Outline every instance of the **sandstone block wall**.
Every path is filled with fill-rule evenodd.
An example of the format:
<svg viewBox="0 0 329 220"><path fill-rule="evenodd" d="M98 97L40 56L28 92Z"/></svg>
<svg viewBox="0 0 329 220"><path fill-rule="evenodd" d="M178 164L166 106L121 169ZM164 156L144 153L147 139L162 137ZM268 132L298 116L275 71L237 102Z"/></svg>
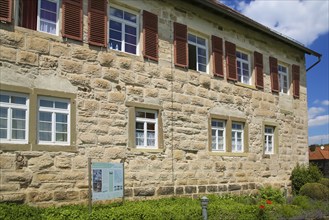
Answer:
<svg viewBox="0 0 329 220"><path fill-rule="evenodd" d="M307 110L306 83L304 53L265 35L186 3L169 1L128 1L120 0L109 3L133 9L140 14L143 9L159 15L159 62L145 61L140 53L136 56L104 48L93 47L87 44L87 1L84 1L84 42L67 41L59 36L53 36L7 24L0 24L0 75L1 89L6 85L12 88L43 89L51 93L62 92L76 95L75 102L76 111L75 136L74 145L66 150L48 147L35 148L36 143L30 143L23 147L18 145L0 145L0 201L16 201L41 205L86 202L88 194L87 160L115 162L125 161L125 195L131 199L179 195L189 195L215 193L249 193L264 185L273 185L281 188L290 184L289 178L292 170L296 163L307 163ZM252 52L256 50L262 52L264 57L264 90L258 90L253 87L230 82L224 79L214 77L212 73L212 62L208 63L209 73L204 73L176 68L173 63L173 29L172 25L174 21L186 24L190 30L202 33L209 41L212 34L233 42L245 50ZM161 111L163 147L155 150L137 149L129 145L129 107L131 103L158 106ZM216 153L209 151L209 119L212 114L231 117L243 118L248 126L248 152L239 154L227 153ZM299 99L294 99L292 95L272 94L270 83L268 56L274 56L288 65L297 64L301 66L301 93ZM277 153L269 156L263 155L263 127L265 122L274 123L278 126L279 145ZM142 49L142 36L140 36L140 52ZM34 127L30 132L36 132Z"/></svg>

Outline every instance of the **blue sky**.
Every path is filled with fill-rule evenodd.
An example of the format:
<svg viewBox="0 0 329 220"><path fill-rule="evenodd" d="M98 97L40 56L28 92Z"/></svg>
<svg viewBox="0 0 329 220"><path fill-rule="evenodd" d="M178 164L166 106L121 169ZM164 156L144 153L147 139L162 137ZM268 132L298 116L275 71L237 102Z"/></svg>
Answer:
<svg viewBox="0 0 329 220"><path fill-rule="evenodd" d="M329 0L238 0L217 0L219 1L260 23L261 23L279 32L300 42L309 48L321 54L322 58L321 62L309 71L307 73L308 110L308 122L309 144L322 144L329 143L329 42ZM306 55L306 68L312 65L318 58Z"/></svg>

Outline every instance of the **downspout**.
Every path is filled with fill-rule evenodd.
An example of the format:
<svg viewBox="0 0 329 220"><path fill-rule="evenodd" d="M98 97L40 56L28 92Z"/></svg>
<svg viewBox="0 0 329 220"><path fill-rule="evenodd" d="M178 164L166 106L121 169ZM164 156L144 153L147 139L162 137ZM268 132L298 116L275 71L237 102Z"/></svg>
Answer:
<svg viewBox="0 0 329 220"><path fill-rule="evenodd" d="M306 73L308 71L318 64L321 60L322 55L320 54L313 54L311 55L315 55L318 59L315 63L308 68L306 69Z"/></svg>

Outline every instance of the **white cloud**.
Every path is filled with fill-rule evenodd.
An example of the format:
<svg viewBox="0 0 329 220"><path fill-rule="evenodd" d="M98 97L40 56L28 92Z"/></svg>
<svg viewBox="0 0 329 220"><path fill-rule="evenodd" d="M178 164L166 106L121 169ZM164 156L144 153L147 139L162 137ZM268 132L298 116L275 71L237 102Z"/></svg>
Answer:
<svg viewBox="0 0 329 220"><path fill-rule="evenodd" d="M320 103L323 105L329 106L329 100L325 100Z"/></svg>
<svg viewBox="0 0 329 220"><path fill-rule="evenodd" d="M319 36L328 32L329 30L329 1L325 0L295 1L289 0L291 1L267 0L268 1L260 0L252 1L248 4L241 0L237 1L237 0L232 1L222 0L223 3L238 10L243 14L252 19L264 25L296 40L308 46L314 42Z"/></svg>
<svg viewBox="0 0 329 220"><path fill-rule="evenodd" d="M319 135L311 136L308 138L309 144L309 145L316 144L324 144L329 143L329 134L325 134L327 135Z"/></svg>
<svg viewBox="0 0 329 220"><path fill-rule="evenodd" d="M312 103L314 104L318 104L319 102L319 100L317 99Z"/></svg>
<svg viewBox="0 0 329 220"><path fill-rule="evenodd" d="M308 109L308 118L311 119L312 119L322 113L325 112L325 109L321 107L312 107Z"/></svg>
<svg viewBox="0 0 329 220"><path fill-rule="evenodd" d="M324 125L329 124L329 115L320 115L322 116L317 116L308 120L308 126L311 127Z"/></svg>

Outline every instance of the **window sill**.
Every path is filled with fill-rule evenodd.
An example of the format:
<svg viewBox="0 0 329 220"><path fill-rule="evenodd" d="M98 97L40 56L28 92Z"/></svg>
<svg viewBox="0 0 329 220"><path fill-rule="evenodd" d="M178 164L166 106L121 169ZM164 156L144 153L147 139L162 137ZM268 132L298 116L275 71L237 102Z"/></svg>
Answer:
<svg viewBox="0 0 329 220"><path fill-rule="evenodd" d="M258 90L255 86L246 84L239 82L235 82L235 85L242 87L247 88L254 90Z"/></svg>
<svg viewBox="0 0 329 220"><path fill-rule="evenodd" d="M248 155L248 153L244 153L243 151L243 153L231 152L210 152L210 154L208 155L213 156L221 156L236 157L247 157Z"/></svg>
<svg viewBox="0 0 329 220"><path fill-rule="evenodd" d="M9 151L27 151L31 150L31 146L30 144L26 144L10 143L1 143L0 148L0 150Z"/></svg>
<svg viewBox="0 0 329 220"><path fill-rule="evenodd" d="M61 151L68 152L77 152L76 146L70 145L41 145L37 144L39 145L33 145L32 148L33 151L42 151L57 152Z"/></svg>
<svg viewBox="0 0 329 220"><path fill-rule="evenodd" d="M153 148L130 148L131 152L141 152L156 153L160 153L164 151L163 149Z"/></svg>

